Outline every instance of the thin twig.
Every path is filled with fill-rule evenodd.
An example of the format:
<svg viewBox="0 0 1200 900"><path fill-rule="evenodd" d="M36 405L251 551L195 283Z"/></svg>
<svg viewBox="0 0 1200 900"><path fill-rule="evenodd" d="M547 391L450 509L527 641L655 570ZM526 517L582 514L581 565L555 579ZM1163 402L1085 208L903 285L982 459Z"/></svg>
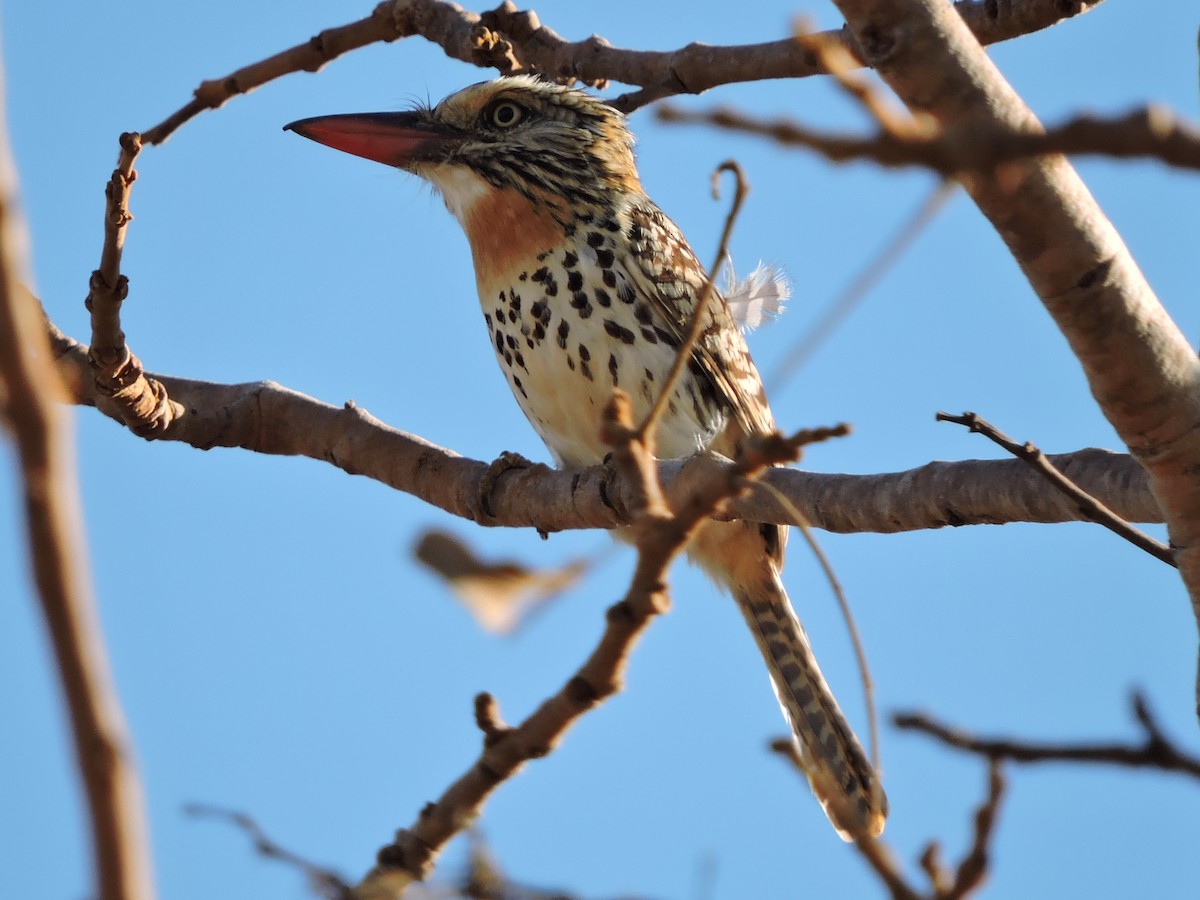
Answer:
<svg viewBox="0 0 1200 900"><path fill-rule="evenodd" d="M936 892L939 900L963 900L983 884L989 865L990 847L1006 785L1001 762L993 757L989 762L988 775L988 795L976 812L972 829L973 839L970 849L956 870L953 881L948 890Z"/></svg>
<svg viewBox="0 0 1200 900"><path fill-rule="evenodd" d="M923 732L949 746L975 754L1022 763L1057 762L1089 762L1139 768L1153 768L1200 778L1200 757L1186 753L1165 736L1153 718L1145 698L1136 692L1131 700L1136 718L1145 733L1143 744L1089 744L1041 743L1005 738L982 738L940 722L923 713L898 713L892 717L897 728Z"/></svg>
<svg viewBox="0 0 1200 900"><path fill-rule="evenodd" d="M388 0L378 5L369 16L346 25L326 29L308 40L264 59L243 67L228 75L204 81L197 87L191 100L160 123L142 133L145 144L158 145L164 142L177 130L201 112L218 108L235 96L246 94L272 80L298 71L317 72L328 62L345 53L373 43L393 41L412 33L404 29L404 22L395 9L401 5Z"/></svg>
<svg viewBox="0 0 1200 900"><path fill-rule="evenodd" d="M714 290L714 279L712 273L716 273L727 256L729 243L736 220L749 189L743 170L735 160L726 160L717 167L712 176L712 188L714 199L719 199L719 177L721 172L731 172L735 179L735 191L732 203L726 218L713 265L710 269L691 316L688 332L677 351L671 368L662 384L654 404L639 427L639 437L653 441L658 424L684 368L691 361L692 353L708 320L708 312Z"/></svg>
<svg viewBox="0 0 1200 900"><path fill-rule="evenodd" d="M815 353L895 264L935 217L954 193L956 184L948 180L941 180L910 217L905 220L893 236L872 261L863 269L828 307L825 313L794 345L767 380L769 393L779 390Z"/></svg>
<svg viewBox="0 0 1200 900"><path fill-rule="evenodd" d="M96 389L109 399L121 422L142 437L160 436L184 410L171 400L161 382L147 376L140 361L129 349L121 326L120 311L129 289L128 279L121 271L121 262L127 228L133 217L129 208L130 191L137 176L134 164L142 148L142 138L136 133L121 134L118 164L105 188L106 200L104 237L99 268L91 274L86 306L91 315L92 341L87 357Z"/></svg>
<svg viewBox="0 0 1200 900"><path fill-rule="evenodd" d="M1107 528L1149 554L1172 566L1177 565L1171 548L1150 536L1119 516L1095 497L1085 491L1055 467L1043 452L1030 442L1021 445L973 412L965 412L960 416L939 412L936 416L937 421L944 421L965 426L974 433L980 433L1038 471L1058 490L1071 499L1086 518Z"/></svg>
<svg viewBox="0 0 1200 900"><path fill-rule="evenodd" d="M253 818L244 813L203 804L189 804L184 807L185 814L198 818L212 818L227 821L244 831L254 844L255 849L261 856L280 861L301 871L314 891L320 896L334 900L350 897L350 886L336 871L317 865L286 849L269 837Z"/></svg>

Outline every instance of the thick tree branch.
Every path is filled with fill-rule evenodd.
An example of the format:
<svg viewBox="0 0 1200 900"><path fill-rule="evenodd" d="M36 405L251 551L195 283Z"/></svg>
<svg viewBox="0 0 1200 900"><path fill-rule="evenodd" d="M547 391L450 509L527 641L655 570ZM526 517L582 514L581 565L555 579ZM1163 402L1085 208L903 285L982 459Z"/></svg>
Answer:
<svg viewBox="0 0 1200 900"><path fill-rule="evenodd" d="M97 894L103 900L151 900L154 890L141 787L130 756L129 739L109 666L86 565L71 435L66 409L60 403L63 393L37 303L18 279L25 268L18 249L26 246L15 207L16 177L4 128L0 123L0 413L15 442L22 471L29 557L72 726L76 759L87 797Z"/></svg>
<svg viewBox="0 0 1200 900"><path fill-rule="evenodd" d="M1167 522L1175 557L1200 625L1200 415L1200 358L1158 301L1119 237L1065 158L1057 156L1009 163L993 175L974 174L963 179L965 188L998 231L1079 359L1097 403L1135 457L1145 466ZM835 0L849 22L863 55L913 111L928 114L941 124L1034 132L1043 130L1032 113L1009 86L958 16L940 0Z"/></svg>
<svg viewBox="0 0 1200 900"><path fill-rule="evenodd" d="M602 466L573 473L539 465L506 470L487 493L490 515L480 508L480 487L490 467L384 424L352 404L337 408L271 382L227 385L156 375L185 410L157 440L179 441L201 449L235 447L268 454L307 456L411 494L454 515L489 525L539 528L549 531L585 528L613 528L627 523L631 486L622 478L611 479ZM1017 460L971 460L932 463L905 472L865 475L808 472L789 468L772 469L761 477L767 488L751 486L745 496L730 500L721 516L800 525L792 510L777 502L777 491L815 528L842 533L885 533L975 524L1084 521L1077 507ZM1141 522L1162 521L1142 471L1128 456L1094 449L1049 457L1057 468L1124 518ZM86 349L51 326L52 349L75 392L74 403L93 405L120 421L107 396L95 390L88 374ZM660 472L673 504L732 463L708 456L659 462Z"/></svg>

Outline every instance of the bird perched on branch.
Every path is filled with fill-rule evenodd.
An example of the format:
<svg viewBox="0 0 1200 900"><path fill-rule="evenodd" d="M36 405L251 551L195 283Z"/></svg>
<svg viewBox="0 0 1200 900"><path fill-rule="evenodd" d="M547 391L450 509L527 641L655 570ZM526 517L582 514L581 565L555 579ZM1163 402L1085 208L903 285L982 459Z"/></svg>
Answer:
<svg viewBox="0 0 1200 900"><path fill-rule="evenodd" d="M295 122L286 127L319 143L416 174L433 184L465 231L472 249L479 299L498 361L521 408L561 466L586 467L600 462L608 452L600 437L600 415L615 388L628 393L638 418L650 410L680 348L708 276L678 229L644 193L634 162L632 137L621 114L587 93L519 75L471 86L430 107L409 112L323 116ZM780 578L787 529L768 524L712 521L700 528L689 545L689 555L732 593L758 645L794 735L812 787L834 826L845 839L880 834L888 809L882 787L823 677ZM745 341L724 300L715 293L705 309L702 334L671 394L656 435L658 456L678 459L706 450L735 458L747 437L773 431L773 418Z"/></svg>

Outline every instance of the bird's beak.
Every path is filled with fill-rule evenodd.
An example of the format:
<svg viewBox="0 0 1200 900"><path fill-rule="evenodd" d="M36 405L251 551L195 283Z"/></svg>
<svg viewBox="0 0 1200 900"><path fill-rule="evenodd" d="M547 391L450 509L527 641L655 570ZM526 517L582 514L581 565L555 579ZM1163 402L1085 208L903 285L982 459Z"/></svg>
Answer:
<svg viewBox="0 0 1200 900"><path fill-rule="evenodd" d="M289 130L322 144L360 157L395 167L406 168L414 162L442 158L456 136L423 121L419 112L386 112L382 113L341 114L302 119L284 126L284 130Z"/></svg>

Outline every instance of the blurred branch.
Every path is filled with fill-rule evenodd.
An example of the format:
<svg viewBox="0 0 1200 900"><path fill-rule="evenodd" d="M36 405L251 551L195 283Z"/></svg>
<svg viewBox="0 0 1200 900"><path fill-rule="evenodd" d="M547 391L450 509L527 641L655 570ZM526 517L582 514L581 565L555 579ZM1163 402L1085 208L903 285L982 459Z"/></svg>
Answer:
<svg viewBox="0 0 1200 900"><path fill-rule="evenodd" d="M910 217L906 219L889 241L870 262L830 304L823 315L796 342L766 380L769 395L780 389L789 378L808 361L867 295L883 278L942 209L955 192L956 184L949 180L941 180L929 193Z"/></svg>
<svg viewBox="0 0 1200 900"><path fill-rule="evenodd" d="M995 759L1010 760L1015 763L1068 762L1100 763L1139 768L1154 768L1200 778L1200 758L1185 752L1166 736L1154 717L1144 696L1136 691L1130 699L1134 715L1144 734L1144 741L1140 744L1101 744L1041 743L1004 738L982 738L940 722L927 715L919 713L897 713L892 718L897 728L922 732L951 747Z"/></svg>
<svg viewBox="0 0 1200 900"><path fill-rule="evenodd" d="M957 416L939 412L936 417L938 421L944 421L965 426L972 432L982 434L1030 466L1076 505L1083 516L1107 528L1134 545L1171 566L1175 566L1173 550L1169 547L1133 526L1071 480L1052 464L1046 455L1032 443L1019 444L990 423L971 411Z"/></svg>
<svg viewBox="0 0 1200 900"><path fill-rule="evenodd" d="M350 897L350 887L342 877L334 871L314 864L300 856L287 850L270 838L251 816L243 813L202 804L189 804L184 807L185 814L198 818L212 818L227 821L241 830L251 839L256 851L263 857L277 860L300 871L305 877L314 893L330 900L342 900Z"/></svg>
<svg viewBox="0 0 1200 900"><path fill-rule="evenodd" d="M806 147L835 162L866 160L887 167L918 167L930 169L946 177L973 171L986 171L1015 160L1052 154L1105 156L1116 158L1151 158L1183 169L1200 169L1200 130L1161 106L1149 106L1112 119L1089 115L1079 116L1046 131L1019 130L964 121L940 127L931 121L921 121L906 131L883 131L871 136L825 133L790 119L757 119L727 107L692 112L666 103L655 110L659 121L677 124L702 124L726 130L766 137L782 145Z"/></svg>
<svg viewBox="0 0 1200 900"><path fill-rule="evenodd" d="M502 723L495 699L484 693L476 699L476 721L484 735L484 749L478 761L434 802L425 806L413 827L398 831L394 841L379 851L377 864L354 890L356 900L398 899L411 882L425 880L446 843L477 817L490 794L529 761L549 755L577 719L621 689L630 651L651 621L669 608L665 570L687 542L692 532L722 501L740 491L745 482L764 467L796 458L798 443L776 436L750 441L745 453L724 478L713 478L682 507L671 510L658 482L656 465L643 434L633 427L628 397L617 391L604 413L603 438L613 449L614 466L633 487L631 534L638 552L636 567L625 597L608 611L606 627L595 650L566 684L517 727Z"/></svg>
<svg viewBox="0 0 1200 900"><path fill-rule="evenodd" d="M46 324L35 300L20 282L25 266L26 235L15 206L17 179L0 114L0 413L15 443L22 473L29 558L72 727L75 756L87 797L97 895L103 900L149 900L155 895L140 783L130 755L130 743L107 658L86 564L70 425L61 401L64 394L47 339Z"/></svg>

